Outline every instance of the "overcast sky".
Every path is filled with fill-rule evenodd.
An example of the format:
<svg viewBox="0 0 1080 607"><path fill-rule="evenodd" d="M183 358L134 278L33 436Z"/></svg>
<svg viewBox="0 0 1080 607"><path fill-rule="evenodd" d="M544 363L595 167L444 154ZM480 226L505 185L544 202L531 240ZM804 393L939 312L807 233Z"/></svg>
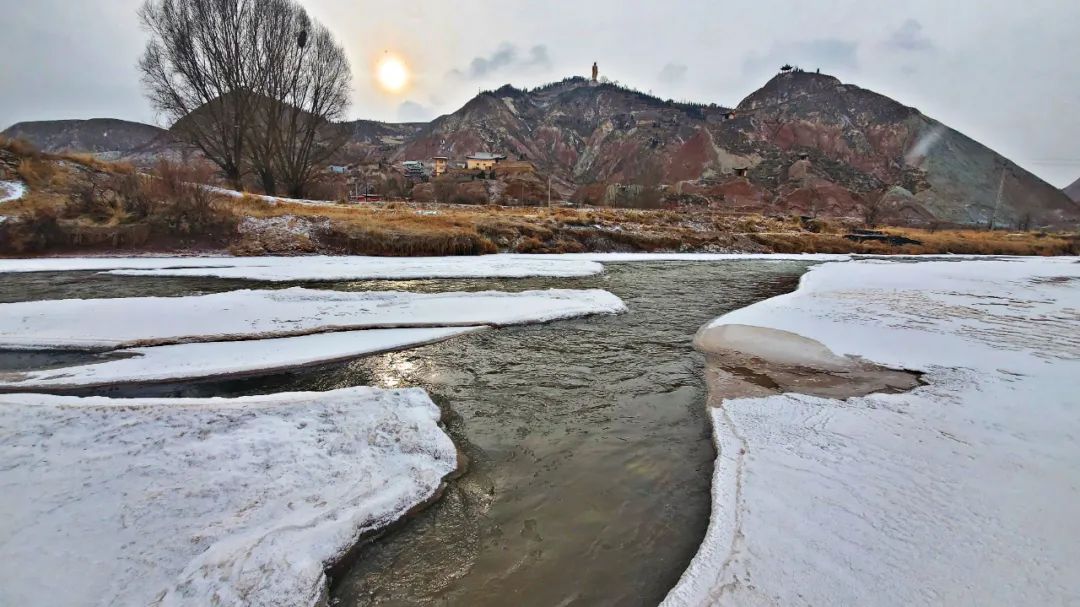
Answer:
<svg viewBox="0 0 1080 607"><path fill-rule="evenodd" d="M889 95L983 142L1061 188L1080 176L1080 48L1080 0L905 0L757 0L748 3L719 0L450 0L303 0L310 12L335 32L353 64L355 92L349 116L389 120L424 120L455 110L479 91L509 83L526 87L588 72L596 60L604 76L663 97L733 105L768 80L785 61L835 75L845 81ZM141 92L135 65L146 38L134 15L142 0L0 0L3 29L0 41L0 128L22 120L109 117L159 123ZM413 73L412 84L400 95L384 93L372 82L372 66L386 50L404 57Z"/></svg>

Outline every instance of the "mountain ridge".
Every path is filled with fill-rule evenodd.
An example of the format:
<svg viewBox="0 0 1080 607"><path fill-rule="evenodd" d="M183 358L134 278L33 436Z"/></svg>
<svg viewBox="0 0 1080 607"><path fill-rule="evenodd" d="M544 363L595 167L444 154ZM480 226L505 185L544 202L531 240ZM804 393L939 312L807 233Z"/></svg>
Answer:
<svg viewBox="0 0 1080 607"><path fill-rule="evenodd" d="M456 161L477 151L492 151L531 161L540 172L550 177L558 196L601 204L598 193L613 185L664 186L678 193L702 197L736 209L855 216L866 201L887 195L893 220L924 223L932 221L972 225L1066 225L1080 221L1080 205L1056 188L982 144L900 102L825 74L792 71L779 73L732 108L714 104L681 103L611 84L573 77L529 90L508 85L478 94L457 110L426 123L390 123L362 119L338 124L349 131L349 141L339 157L343 162L382 163L447 156ZM58 142L81 143L101 152L102 139L70 132L61 137L49 133L77 130L78 125L54 126L41 122L16 124L4 135L30 134L29 140L47 151ZM140 136L162 139L164 130L151 131L132 126L131 144ZM102 124L86 124L86 130L101 129Z"/></svg>

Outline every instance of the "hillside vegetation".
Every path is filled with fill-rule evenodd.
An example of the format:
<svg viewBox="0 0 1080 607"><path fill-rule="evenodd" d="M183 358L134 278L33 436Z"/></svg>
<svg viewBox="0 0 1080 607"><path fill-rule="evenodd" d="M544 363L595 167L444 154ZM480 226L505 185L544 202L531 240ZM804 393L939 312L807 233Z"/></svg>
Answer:
<svg viewBox="0 0 1080 607"><path fill-rule="evenodd" d="M631 251L837 253L949 253L1047 255L1076 254L1080 248L1077 235L1022 232L885 228L881 233L918 242L905 244L849 239L854 222L789 216L723 212L696 207L655 210L599 208L560 208L391 202L362 205L290 201L253 195L234 196L203 186L212 176L164 162L145 173L126 165L101 162L91 157L42 154L18 142L0 140L0 180L23 181L29 188L27 196L0 206L0 255L165 252L256 254L471 255L501 252L533 253Z"/></svg>

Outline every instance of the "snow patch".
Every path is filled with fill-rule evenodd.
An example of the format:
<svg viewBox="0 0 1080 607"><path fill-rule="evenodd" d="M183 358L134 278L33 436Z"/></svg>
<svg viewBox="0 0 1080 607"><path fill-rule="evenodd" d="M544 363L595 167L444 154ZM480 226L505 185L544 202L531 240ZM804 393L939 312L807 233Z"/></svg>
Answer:
<svg viewBox="0 0 1080 607"><path fill-rule="evenodd" d="M549 290L508 293L491 291L471 293L344 292L292 288L280 290L243 290L200 296L37 301L0 304L0 348L41 348L106 349L197 342L283 337L325 332L379 328L472 326L479 325L505 326L551 321L587 315L621 313L627 309L619 298L604 290Z"/></svg>
<svg viewBox="0 0 1080 607"><path fill-rule="evenodd" d="M0 181L0 203L15 201L20 199L25 196L28 190L24 183L17 181Z"/></svg>
<svg viewBox="0 0 1080 607"><path fill-rule="evenodd" d="M119 384L162 382L220 377L231 377L282 370L346 360L365 355L427 344L480 330L485 327L458 328L384 329L319 334L264 340L196 343L120 350L115 354L127 357L58 369L0 374L0 388L9 391L41 391L95 387Z"/></svg>
<svg viewBox="0 0 1080 607"><path fill-rule="evenodd" d="M298 204L312 206L335 206L341 203L334 201L297 199L272 196L250 193L212 186L203 186L209 191L218 194L238 199L245 197L245 196L257 199L272 205L279 203L285 203Z"/></svg>
<svg viewBox="0 0 1080 607"><path fill-rule="evenodd" d="M269 234L283 234L301 237L314 238L319 230L329 229L330 221L327 217L321 220L297 217L292 215L285 215L266 218L246 217L239 223L238 230L241 234L247 234L261 236Z"/></svg>
<svg viewBox="0 0 1080 607"><path fill-rule="evenodd" d="M926 385L907 393L836 400L795 394L726 400L710 410L719 454L713 478L713 515L702 548L663 605L834 604L1066 604L1080 601L1080 579L1072 573L1080 554L1080 522L1073 511L1080 498L1078 396L1080 389L1080 265L1073 258L907 263L868 260L812 267L797 291L719 317L711 326L747 325L787 331L818 341L837 354L859 356L881 365L925 371Z"/></svg>
<svg viewBox="0 0 1080 607"><path fill-rule="evenodd" d="M326 567L342 557L364 534L384 527L437 494L445 477L457 468L456 448L439 426L440 411L421 389L384 390L362 387L323 393L274 395L233 399L149 399L123 400L26 395L0 396L0 459L0 563L0 605L313 606L326 595Z"/></svg>

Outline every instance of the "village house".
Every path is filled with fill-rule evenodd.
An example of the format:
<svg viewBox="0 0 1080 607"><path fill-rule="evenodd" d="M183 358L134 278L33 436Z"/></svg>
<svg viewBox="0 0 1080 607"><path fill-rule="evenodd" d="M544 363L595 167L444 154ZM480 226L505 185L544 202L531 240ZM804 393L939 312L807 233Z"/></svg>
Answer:
<svg viewBox="0 0 1080 607"><path fill-rule="evenodd" d="M487 152L479 152L466 157L466 170L477 170L488 171L495 167L497 164L506 159L506 155L500 155Z"/></svg>
<svg viewBox="0 0 1080 607"><path fill-rule="evenodd" d="M449 160L448 157L442 156L435 156L433 159L433 172L436 177L440 176L446 173L448 169L448 164Z"/></svg>
<svg viewBox="0 0 1080 607"><path fill-rule="evenodd" d="M422 179L426 174L426 169L424 163L421 161L403 161L402 165L404 169L405 176L411 179Z"/></svg>

